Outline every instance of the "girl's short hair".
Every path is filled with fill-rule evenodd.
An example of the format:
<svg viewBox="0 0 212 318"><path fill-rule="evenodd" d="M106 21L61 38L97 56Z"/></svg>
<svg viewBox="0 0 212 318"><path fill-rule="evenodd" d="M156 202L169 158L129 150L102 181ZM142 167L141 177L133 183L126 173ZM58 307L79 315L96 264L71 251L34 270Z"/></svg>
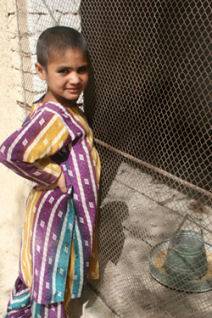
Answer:
<svg viewBox="0 0 212 318"><path fill-rule="evenodd" d="M37 56L37 60L42 66L46 68L48 62L50 57L51 52L65 51L68 48L74 49L78 49L83 52L83 53L88 60L88 53L87 44L84 38L81 33L74 29L66 26L56 26L49 28L42 32L38 39L37 44L36 50Z"/></svg>

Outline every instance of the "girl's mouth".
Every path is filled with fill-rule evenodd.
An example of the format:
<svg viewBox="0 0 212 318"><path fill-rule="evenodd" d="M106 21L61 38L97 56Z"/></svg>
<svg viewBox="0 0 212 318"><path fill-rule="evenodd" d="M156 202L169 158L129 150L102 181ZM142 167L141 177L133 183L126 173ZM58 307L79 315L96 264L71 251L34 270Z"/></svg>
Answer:
<svg viewBox="0 0 212 318"><path fill-rule="evenodd" d="M73 87L71 88L66 88L67 91L73 94L76 94L80 92L80 88L76 87L77 88Z"/></svg>

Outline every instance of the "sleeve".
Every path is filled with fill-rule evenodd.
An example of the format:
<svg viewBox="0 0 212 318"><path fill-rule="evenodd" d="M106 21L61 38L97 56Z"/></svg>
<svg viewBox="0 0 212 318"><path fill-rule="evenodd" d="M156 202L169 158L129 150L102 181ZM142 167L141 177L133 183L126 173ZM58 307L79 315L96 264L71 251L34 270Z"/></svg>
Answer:
<svg viewBox="0 0 212 318"><path fill-rule="evenodd" d="M50 157L63 148L63 146L71 142L70 135L66 126L60 116L56 113L43 108L41 111L38 111L32 115L31 119L20 129L15 132L6 139L0 147L0 162L2 163L15 172L23 177L40 184L47 185L54 183L61 174L61 170L60 165L53 162Z"/></svg>

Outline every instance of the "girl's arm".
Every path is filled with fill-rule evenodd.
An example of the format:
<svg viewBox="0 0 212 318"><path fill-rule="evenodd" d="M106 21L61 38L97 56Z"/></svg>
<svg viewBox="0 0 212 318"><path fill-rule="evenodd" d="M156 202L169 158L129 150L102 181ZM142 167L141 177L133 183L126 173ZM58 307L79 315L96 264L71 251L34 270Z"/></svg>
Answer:
<svg viewBox="0 0 212 318"><path fill-rule="evenodd" d="M40 111L37 111L25 125L7 138L0 147L0 161L15 172L23 177L42 185L47 186L55 183L61 174L61 170L60 166L52 161L49 157L57 152L66 145L71 142L68 130L64 123L61 119L58 114L44 108Z"/></svg>

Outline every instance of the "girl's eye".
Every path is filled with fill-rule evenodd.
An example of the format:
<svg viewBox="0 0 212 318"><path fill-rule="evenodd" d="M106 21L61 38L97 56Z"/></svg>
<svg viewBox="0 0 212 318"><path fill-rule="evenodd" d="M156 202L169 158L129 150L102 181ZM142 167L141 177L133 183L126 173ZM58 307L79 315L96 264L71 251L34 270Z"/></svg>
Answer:
<svg viewBox="0 0 212 318"><path fill-rule="evenodd" d="M88 70L88 69L87 65L83 65L85 66L80 66L82 67L78 68L78 73L82 74L87 72Z"/></svg>
<svg viewBox="0 0 212 318"><path fill-rule="evenodd" d="M69 70L64 68L65 69L59 69L59 71L57 72L64 74L68 74Z"/></svg>

